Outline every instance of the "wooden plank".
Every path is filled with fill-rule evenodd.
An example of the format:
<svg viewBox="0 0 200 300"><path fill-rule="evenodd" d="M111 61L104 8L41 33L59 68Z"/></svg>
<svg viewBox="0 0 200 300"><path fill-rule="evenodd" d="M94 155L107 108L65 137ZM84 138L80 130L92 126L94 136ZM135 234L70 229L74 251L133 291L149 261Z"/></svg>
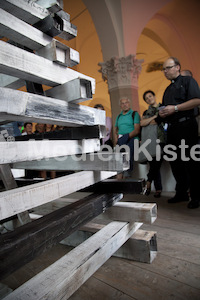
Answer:
<svg viewBox="0 0 200 300"><path fill-rule="evenodd" d="M153 224L157 217L157 205L154 203L146 203L126 202L119 202L121 203L117 203L104 214L100 217L103 219L107 219L119 221L123 221L127 220L128 222L137 221L142 222L148 224Z"/></svg>
<svg viewBox="0 0 200 300"><path fill-rule="evenodd" d="M36 257L51 248L63 239L78 229L78 228L94 218L103 212L117 201L121 200L123 196L122 194L116 194L98 195L92 194L74 203L57 210L39 219L18 228L15 231L6 233L0 236L0 254L1 268L0 279L4 278L35 258Z"/></svg>
<svg viewBox="0 0 200 300"><path fill-rule="evenodd" d="M82 78L91 81L92 89L92 93L95 94L95 79L68 68L61 66L50 61L49 60L19 48L9 44L3 41L0 41L0 59L1 73L7 74L15 77L50 86L54 86L65 83L71 80L78 78ZM48 71L51 70L51 72Z"/></svg>
<svg viewBox="0 0 200 300"><path fill-rule="evenodd" d="M0 164L4 164L17 162L24 161L36 160L47 159L52 157L56 157L59 161L59 156L62 161L62 156L79 154L86 153L94 152L100 150L100 143L99 139L86 139L82 140L59 140L55 142L52 140L34 141L10 142L0 142Z"/></svg>
<svg viewBox="0 0 200 300"><path fill-rule="evenodd" d="M110 258L113 253L136 231L141 224L136 223L116 222L112 222L94 235L86 241L56 262L24 284L5 298L5 300L14 299L16 300L21 299L25 300L32 299L36 299L38 300L46 298L54 300L55 299L59 300L63 298L63 296L67 299L106 261Z"/></svg>
<svg viewBox="0 0 200 300"><path fill-rule="evenodd" d="M156 232L138 229L113 255L113 256L127 259L147 263L151 263L155 258L157 254ZM106 226L102 224L98 224L90 222L83 226L80 229L61 241L61 245L62 244L75 247L79 245L101 229Z"/></svg>
<svg viewBox="0 0 200 300"><path fill-rule="evenodd" d="M87 106L75 104L69 104L65 101L43 96L25 92L10 89L6 88L0 88L0 100L1 104L0 109L0 118L5 120L18 121L16 120L27 121L33 121L41 123L47 123L65 126L82 125L87 125L92 126L97 125L101 125L105 126L105 111L95 109Z"/></svg>
<svg viewBox="0 0 200 300"><path fill-rule="evenodd" d="M129 179L124 179L120 180L116 179L109 179L98 183L90 187L84 189L84 191L89 192L93 192L97 193L97 192L101 193L101 191L104 191L105 193L119 192L127 194L139 194L143 193L145 185L145 180L143 179L131 179L127 178Z"/></svg>
<svg viewBox="0 0 200 300"><path fill-rule="evenodd" d="M89 171L121 171L129 169L128 154L126 153L113 153L99 152L97 153L84 154L69 156L59 157L59 161L57 158L51 158L47 160L41 159L43 160L37 161L38 160L23 162L17 162L12 165L12 168L16 169L39 170L53 170L62 171L67 170L82 171L80 170ZM127 156L127 158L123 157Z"/></svg>
<svg viewBox="0 0 200 300"><path fill-rule="evenodd" d="M0 208L1 206L0 215L0 220L4 219L24 211L52 201L61 197L69 194L79 190L84 187L94 184L94 183L113 176L116 175L116 172L108 172L100 171L102 172L94 171L81 171L83 172L76 173L47 181L28 186L22 187L8 191L0 192Z"/></svg>
<svg viewBox="0 0 200 300"><path fill-rule="evenodd" d="M87 80L83 79L78 79L78 78L64 84L50 89L46 91L46 96L52 97L58 99L64 100L68 102L79 103L92 98L92 95L91 82Z"/></svg>
<svg viewBox="0 0 200 300"><path fill-rule="evenodd" d="M143 264L126 260L121 261L117 258L113 257L95 273L95 278L100 280L127 295L127 294L134 299L150 300L165 299L187 300L190 299L199 300L199 289L191 286L189 283L182 284L182 280L178 280L183 276L190 277L190 272L193 279L193 274L189 268L187 273L184 271L184 265L188 262L182 261L182 267L179 266L179 262L177 261L173 264L168 265L168 257L163 257L162 256L163 261L159 260L160 266L157 263L157 258L152 265L147 264ZM161 267L164 274L160 275L157 270ZM168 271L171 275L170 277L163 271L168 267ZM189 282L191 282L190 278Z"/></svg>
<svg viewBox="0 0 200 300"><path fill-rule="evenodd" d="M13 14L13 15L22 20L30 24L33 24L46 17L50 14L47 9L42 7L39 5L33 0L1 0L0 3L0 7L6 11Z"/></svg>

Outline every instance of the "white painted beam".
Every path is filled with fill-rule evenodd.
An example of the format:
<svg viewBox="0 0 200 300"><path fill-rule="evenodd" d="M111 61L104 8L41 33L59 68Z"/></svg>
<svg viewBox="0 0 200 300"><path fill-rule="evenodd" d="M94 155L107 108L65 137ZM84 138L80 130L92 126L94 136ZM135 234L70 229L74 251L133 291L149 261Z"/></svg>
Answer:
<svg viewBox="0 0 200 300"><path fill-rule="evenodd" d="M24 121L28 121L43 123L47 123L66 126L87 125L92 126L96 125L100 125L105 126L105 111L95 109L87 106L75 104L69 104L65 101L43 96L21 91L4 88L0 88L0 116L1 120L11 120L15 121L19 120Z"/></svg>
<svg viewBox="0 0 200 300"><path fill-rule="evenodd" d="M138 229L113 255L113 256L132 260L147 263L151 263L156 257L157 253L157 249L156 232L152 231L149 231ZM101 229L107 225L89 222L78 230L60 242L62 244L69 246L75 247L79 245ZM38 218L42 216L37 215L33 215L33 217Z"/></svg>
<svg viewBox="0 0 200 300"><path fill-rule="evenodd" d="M91 82L87 80L78 78L61 85L57 86L46 91L46 96L52 97L58 99L64 100L68 102L79 103L89 99L92 99L92 95Z"/></svg>
<svg viewBox="0 0 200 300"><path fill-rule="evenodd" d="M32 26L21 20L9 13L0 8L0 35L4 36L9 39L24 46L28 47L28 48L33 50L37 50L44 46L48 45L52 40L52 38Z"/></svg>
<svg viewBox="0 0 200 300"><path fill-rule="evenodd" d="M13 299L18 300L40 300L44 299L53 300L67 299L91 276L111 257L113 253L117 251L141 225L140 223L112 222L106 226L86 241L71 251L56 262L34 277L6 297L5 300L9 300Z"/></svg>
<svg viewBox="0 0 200 300"><path fill-rule="evenodd" d="M0 41L0 62L1 72L15 77L50 86L55 86L59 84L63 84L71 80L78 78L82 78L91 81L92 89L92 93L95 94L95 79L63 66L56 64L49 60L26 51L2 41Z"/></svg>
<svg viewBox="0 0 200 300"><path fill-rule="evenodd" d="M22 20L30 24L33 24L43 19L49 15L50 14L47 9L39 5L33 0L1 0L0 3L0 7L6 11L13 14L13 15Z"/></svg>
<svg viewBox="0 0 200 300"><path fill-rule="evenodd" d="M128 169L129 165L127 157L127 153L114 153L100 152L98 153L83 154L78 155L59 157L59 161L57 158L51 158L47 160L43 159L39 161L35 161L17 162L12 165L12 168L16 169L41 170L58 170L56 171L65 170L70 170L79 171L83 170L88 171L88 170L99 171L123 171Z"/></svg>
<svg viewBox="0 0 200 300"><path fill-rule="evenodd" d="M108 220L125 221L125 220L129 222L136 221L142 222L147 224L151 224L156 220L157 216L157 205L154 203L148 203L128 202L119 202L121 203L117 203L106 211L105 213L100 215L101 218L104 219Z"/></svg>
<svg viewBox="0 0 200 300"><path fill-rule="evenodd" d="M15 162L36 160L47 159L52 157L56 157L58 161L60 156L72 155L86 153L94 152L100 150L100 143L99 139L85 139L83 140L58 140L56 141L52 140L32 141L32 140L21 142L23 141L17 142L0 142L0 164L14 163Z"/></svg>
<svg viewBox="0 0 200 300"><path fill-rule="evenodd" d="M104 171L100 172L94 171L85 171L76 173L51 180L46 181L27 186L14 189L0 193L0 220L7 218L14 215L49 202L64 196L70 194L95 183L116 175L116 172L108 172Z"/></svg>

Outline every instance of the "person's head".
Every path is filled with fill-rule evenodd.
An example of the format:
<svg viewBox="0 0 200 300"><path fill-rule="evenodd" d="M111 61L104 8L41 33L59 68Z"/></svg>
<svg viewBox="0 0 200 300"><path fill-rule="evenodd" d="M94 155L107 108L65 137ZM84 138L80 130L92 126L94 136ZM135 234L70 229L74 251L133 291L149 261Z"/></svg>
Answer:
<svg viewBox="0 0 200 300"><path fill-rule="evenodd" d="M28 122L24 123L24 132L26 132L28 134L32 134L32 123L31 122Z"/></svg>
<svg viewBox="0 0 200 300"><path fill-rule="evenodd" d="M50 124L45 124L45 132L48 131L53 131L54 129L54 125Z"/></svg>
<svg viewBox="0 0 200 300"><path fill-rule="evenodd" d="M189 76L193 77L193 75L191 71L189 70L183 70L179 73L183 76Z"/></svg>
<svg viewBox="0 0 200 300"><path fill-rule="evenodd" d="M163 71L165 75L165 76L168 80L172 80L176 78L180 75L181 66L179 60L175 57L169 57L163 64Z"/></svg>
<svg viewBox="0 0 200 300"><path fill-rule="evenodd" d="M94 108L102 110L105 110L103 105L101 104L97 104L93 106L95 107Z"/></svg>
<svg viewBox="0 0 200 300"><path fill-rule="evenodd" d="M120 106L121 110L125 113L129 111L131 108L131 106L130 99L126 97L122 97L120 100Z"/></svg>
<svg viewBox="0 0 200 300"><path fill-rule="evenodd" d="M154 106L156 103L156 99L155 94L152 90L148 90L144 92L143 97L144 101L149 105Z"/></svg>
<svg viewBox="0 0 200 300"><path fill-rule="evenodd" d="M37 123L36 128L36 129L39 133L43 133L44 132L45 124L41 123Z"/></svg>

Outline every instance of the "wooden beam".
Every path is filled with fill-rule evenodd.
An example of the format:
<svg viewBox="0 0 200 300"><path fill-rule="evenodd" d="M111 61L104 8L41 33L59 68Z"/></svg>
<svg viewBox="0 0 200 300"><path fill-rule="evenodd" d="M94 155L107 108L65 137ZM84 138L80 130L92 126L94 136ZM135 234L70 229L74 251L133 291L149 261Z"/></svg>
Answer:
<svg viewBox="0 0 200 300"><path fill-rule="evenodd" d="M89 192L101 193L103 191L106 193L119 192L129 194L139 194L143 193L145 186L145 180L143 179L131 179L127 178L129 179L120 179L122 180L114 179L108 179L98 183L94 185L84 189L84 191Z"/></svg>
<svg viewBox="0 0 200 300"><path fill-rule="evenodd" d="M28 161L35 160L48 159L52 157L56 157L59 161L59 157L70 155L81 154L93 152L100 150L100 143L99 139L86 139L82 140L57 140L56 142L52 140L35 141L31 141L25 142L27 141L17 142L0 142L0 164L15 163L13 162Z"/></svg>
<svg viewBox="0 0 200 300"><path fill-rule="evenodd" d="M43 123L47 123L65 126L90 125L88 126L101 125L105 126L105 111L95 109L87 106L75 104L69 104L65 101L43 96L11 89L5 88L0 88L0 100L1 104L0 109L0 119L15 121L19 120L24 122L29 121Z"/></svg>
<svg viewBox="0 0 200 300"><path fill-rule="evenodd" d="M119 248L112 256L128 259L145 263L151 263L155 258L157 254L157 249L156 232L152 231L148 231L139 229L126 241L126 243ZM80 228L80 229L61 241L61 245L62 244L75 247L82 243L94 234L107 225L90 222L85 225Z"/></svg>
<svg viewBox="0 0 200 300"><path fill-rule="evenodd" d="M62 130L57 130L49 132L40 133L36 133L28 135L23 135L15 137L15 141L26 141L31 139L32 140L45 140L43 139L52 140L79 140L86 139L91 138L89 139L96 138L101 138L101 134L100 127L97 125L93 126L89 126L73 127L69 127L65 128Z"/></svg>
<svg viewBox="0 0 200 300"><path fill-rule="evenodd" d="M125 221L126 219L128 222L137 221L142 222L148 224L153 224L157 217L157 205L154 203L148 203L128 202L119 202L121 203L117 203L104 214L101 215L101 218L107 220Z"/></svg>
<svg viewBox="0 0 200 300"><path fill-rule="evenodd" d="M141 225L140 223L113 222L106 226L82 244L71 251L66 255L30 280L17 289L5 298L5 300L17 299L29 300L27 299L37 300L41 300L45 298L49 300L59 300L64 298L67 299L92 275L111 257L113 253L119 249Z"/></svg>
<svg viewBox="0 0 200 300"><path fill-rule="evenodd" d="M0 7L6 11L13 14L13 15L22 20L30 24L33 24L44 18L50 14L48 10L44 8L39 5L33 0L1 0L0 3Z"/></svg>
<svg viewBox="0 0 200 300"><path fill-rule="evenodd" d="M33 50L37 50L44 46L45 46L51 43L52 39L52 38L32 26L21 20L9 13L0 8L0 34L15 42L27 47Z"/></svg>
<svg viewBox="0 0 200 300"><path fill-rule="evenodd" d="M79 190L94 183L116 175L116 172L108 172L104 171L100 172L96 171L81 171L83 172L76 173L58 178L51 180L42 182L8 191L0 192L0 220L5 219L16 214L24 211L52 201L66 195L70 194Z"/></svg>
<svg viewBox="0 0 200 300"><path fill-rule="evenodd" d="M64 100L68 102L79 103L89 99L92 99L92 95L91 82L87 80L83 79L78 79L78 78L64 84L50 89L46 91L46 96L52 97L58 99Z"/></svg>
<svg viewBox="0 0 200 300"><path fill-rule="evenodd" d="M65 83L71 80L78 78L82 78L91 81L93 95L95 92L95 79L63 66L54 63L44 58L14 46L7 43L3 41L0 41L0 61L1 73L7 74L15 77L50 86L54 86ZM51 72L48 71L51 70Z"/></svg>
<svg viewBox="0 0 200 300"><path fill-rule="evenodd" d="M43 159L44 160L37 161L17 162L12 164L12 168L16 169L39 170L53 170L62 171L67 170L82 171L80 170L89 171L123 171L128 169L129 167L128 159L124 158L124 157L129 155L126 153L117 153L97 152L99 153L84 154L69 156L59 157L59 161L57 158L51 158L47 160Z"/></svg>
<svg viewBox="0 0 200 300"><path fill-rule="evenodd" d="M66 237L75 231L81 226L85 224L103 212L114 203L122 199L122 194L118 194L96 195L92 194L74 203L53 212L39 219L18 228L11 232L6 233L0 236L0 254L1 268L0 279L4 278L28 262L29 262L39 255L44 253Z"/></svg>

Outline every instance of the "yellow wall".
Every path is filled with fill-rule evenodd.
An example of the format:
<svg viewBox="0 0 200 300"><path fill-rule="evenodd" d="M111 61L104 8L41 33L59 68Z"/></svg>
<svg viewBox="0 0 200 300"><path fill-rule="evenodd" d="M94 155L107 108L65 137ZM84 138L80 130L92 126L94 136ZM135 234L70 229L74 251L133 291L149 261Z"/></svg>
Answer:
<svg viewBox="0 0 200 300"><path fill-rule="evenodd" d="M107 84L103 80L100 72L98 72L99 68L98 63L103 61L100 43L92 20L88 11L82 1L83 0L65 0L64 3L64 10L70 14L70 22L77 26L77 30L78 32L77 37L67 42L63 40L61 41L64 43L78 51L80 55L80 64L75 67L74 69L82 73L95 78L96 82L96 90L92 100L87 100L81 104L92 106L91 107L100 102L104 107L106 111L107 116L111 116L110 98L109 96Z"/></svg>

